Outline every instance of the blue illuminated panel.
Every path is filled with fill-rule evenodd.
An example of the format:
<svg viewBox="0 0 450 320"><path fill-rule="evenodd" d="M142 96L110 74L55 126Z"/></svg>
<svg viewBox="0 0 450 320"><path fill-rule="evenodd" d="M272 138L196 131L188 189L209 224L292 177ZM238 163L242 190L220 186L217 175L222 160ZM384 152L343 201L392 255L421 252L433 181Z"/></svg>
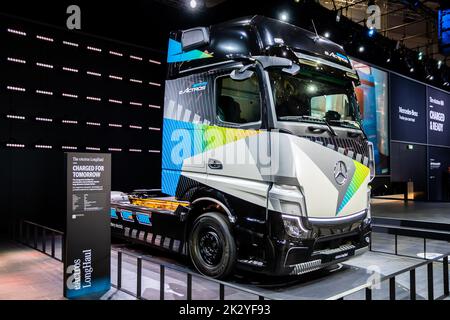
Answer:
<svg viewBox="0 0 450 320"><path fill-rule="evenodd" d="M140 225L141 224L149 226L152 226L151 217L151 215L137 212L136 215L137 219Z"/></svg>
<svg viewBox="0 0 450 320"><path fill-rule="evenodd" d="M122 219L126 221L133 222L134 222L133 215L134 214L130 211L122 210L121 213Z"/></svg>
<svg viewBox="0 0 450 320"><path fill-rule="evenodd" d="M117 212L116 208L111 208L110 212L111 218L116 219L118 219Z"/></svg>
<svg viewBox="0 0 450 320"><path fill-rule="evenodd" d="M441 51L444 55L448 55L450 52L450 9L445 9L443 10L439 10L438 15L438 35Z"/></svg>

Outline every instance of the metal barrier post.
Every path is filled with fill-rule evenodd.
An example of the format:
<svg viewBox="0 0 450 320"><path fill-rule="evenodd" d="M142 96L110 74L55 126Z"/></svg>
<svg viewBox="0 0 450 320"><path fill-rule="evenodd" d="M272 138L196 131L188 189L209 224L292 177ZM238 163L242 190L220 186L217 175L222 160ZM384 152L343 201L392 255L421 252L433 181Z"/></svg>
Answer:
<svg viewBox="0 0 450 320"><path fill-rule="evenodd" d="M189 273L187 273L187 299L188 301L192 300L192 275Z"/></svg>
<svg viewBox="0 0 450 320"><path fill-rule="evenodd" d="M424 245L424 259L426 260L427 259L426 256L426 250L427 252L426 248L427 250L426 242L426 238L422 239L425 241L423 241Z"/></svg>
<svg viewBox="0 0 450 320"><path fill-rule="evenodd" d="M55 232L52 232L51 237L51 255L54 259L55 257Z"/></svg>
<svg viewBox="0 0 450 320"><path fill-rule="evenodd" d="M448 296L449 294L449 272L448 263L448 256L445 256L443 259L443 270L444 288L444 295Z"/></svg>
<svg viewBox="0 0 450 320"><path fill-rule="evenodd" d="M416 300L416 280L415 269L411 270L410 271L410 300Z"/></svg>
<svg viewBox="0 0 450 320"><path fill-rule="evenodd" d="M136 289L137 287L136 294L137 298L139 299L141 298L142 288L142 257L138 257L137 260L137 282Z"/></svg>
<svg viewBox="0 0 450 320"><path fill-rule="evenodd" d="M220 286L219 290L220 290L219 294L219 298L221 301L225 300L225 286L221 283L220 282Z"/></svg>
<svg viewBox="0 0 450 320"><path fill-rule="evenodd" d="M46 253L46 231L43 227L42 232L42 249L43 253Z"/></svg>
<svg viewBox="0 0 450 320"><path fill-rule="evenodd" d="M390 300L396 300L396 286L395 277L391 277L389 280L389 284Z"/></svg>
<svg viewBox="0 0 450 320"><path fill-rule="evenodd" d="M398 236L399 235L395 234L395 255L398 255Z"/></svg>
<svg viewBox="0 0 450 320"><path fill-rule="evenodd" d="M165 296L165 269L164 265L160 265L160 300L164 300Z"/></svg>
<svg viewBox="0 0 450 320"><path fill-rule="evenodd" d="M120 289L121 289L122 273L122 252L120 251L118 251L118 253L117 260L118 258L117 265L117 288Z"/></svg>
<svg viewBox="0 0 450 320"><path fill-rule="evenodd" d="M371 287L367 287L365 290L365 299L369 301L370 300L372 300L372 289Z"/></svg>
<svg viewBox="0 0 450 320"><path fill-rule="evenodd" d="M431 262L427 264L428 282L428 300L434 300L434 292L433 273L433 262Z"/></svg>
<svg viewBox="0 0 450 320"><path fill-rule="evenodd" d="M61 240L61 261L64 261L65 257L65 237L66 236L62 235Z"/></svg>
<svg viewBox="0 0 450 320"><path fill-rule="evenodd" d="M38 231L37 226L34 226L34 248L37 249L37 241Z"/></svg>

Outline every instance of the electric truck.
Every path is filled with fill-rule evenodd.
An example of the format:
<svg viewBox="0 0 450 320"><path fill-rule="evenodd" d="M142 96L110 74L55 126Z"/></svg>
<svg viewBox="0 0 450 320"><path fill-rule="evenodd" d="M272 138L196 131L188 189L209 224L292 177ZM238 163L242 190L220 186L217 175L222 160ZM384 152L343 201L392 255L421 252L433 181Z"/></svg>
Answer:
<svg viewBox="0 0 450 320"><path fill-rule="evenodd" d="M299 275L338 263L366 250L370 242L371 223L370 204L370 183L375 174L374 149L363 130L355 91L359 78L342 46L309 31L281 21L261 16L251 16L209 26L171 32L168 47L168 69L163 112L161 190L137 190L131 194L112 193L111 222L113 234L188 256L199 273L215 278L224 278L238 268L270 275Z"/></svg>

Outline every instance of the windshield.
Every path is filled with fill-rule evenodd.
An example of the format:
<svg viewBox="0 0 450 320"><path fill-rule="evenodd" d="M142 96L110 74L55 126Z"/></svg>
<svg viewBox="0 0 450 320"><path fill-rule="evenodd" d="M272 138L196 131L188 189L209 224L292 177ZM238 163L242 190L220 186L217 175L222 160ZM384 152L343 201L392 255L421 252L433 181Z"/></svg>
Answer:
<svg viewBox="0 0 450 320"><path fill-rule="evenodd" d="M277 117L278 121L328 122L329 125L347 127L355 129L361 129L358 106L351 81L327 76L323 74L301 73L294 76L279 70L269 71Z"/></svg>

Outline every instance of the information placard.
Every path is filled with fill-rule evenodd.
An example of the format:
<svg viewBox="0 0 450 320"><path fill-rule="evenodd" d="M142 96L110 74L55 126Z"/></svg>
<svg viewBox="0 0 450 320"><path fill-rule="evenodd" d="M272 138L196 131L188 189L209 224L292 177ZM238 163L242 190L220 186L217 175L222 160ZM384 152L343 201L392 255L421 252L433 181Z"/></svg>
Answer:
<svg viewBox="0 0 450 320"><path fill-rule="evenodd" d="M82 298L105 292L110 289L110 252L111 248L110 237L110 203L111 181L111 156L107 154L73 153L65 153L67 192L67 205L64 262L64 296L68 298Z"/></svg>
<svg viewBox="0 0 450 320"><path fill-rule="evenodd" d="M428 121L428 143L432 145L446 146L450 148L450 103L449 94L439 90L427 86Z"/></svg>
<svg viewBox="0 0 450 320"><path fill-rule="evenodd" d="M415 143L427 143L427 131L426 98L426 90L424 85L391 73L390 78L390 101L391 123L391 139L397 141Z"/></svg>
<svg viewBox="0 0 450 320"><path fill-rule="evenodd" d="M436 147L429 147L428 151L429 159L429 200L434 201L450 201L450 149L446 148Z"/></svg>

